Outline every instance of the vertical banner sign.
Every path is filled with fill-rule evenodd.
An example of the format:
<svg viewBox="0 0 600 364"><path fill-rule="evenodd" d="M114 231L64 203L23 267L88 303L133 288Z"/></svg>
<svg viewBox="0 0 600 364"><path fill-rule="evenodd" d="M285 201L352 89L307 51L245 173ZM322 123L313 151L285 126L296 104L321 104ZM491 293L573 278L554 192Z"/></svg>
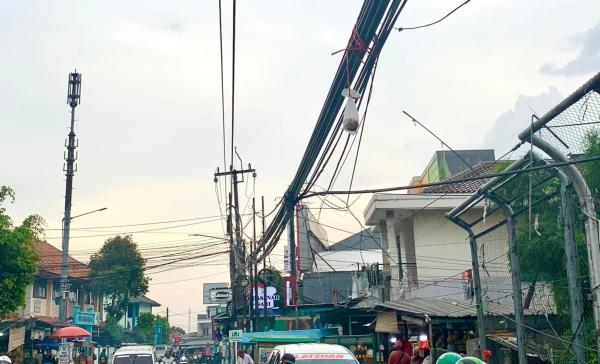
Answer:
<svg viewBox="0 0 600 364"><path fill-rule="evenodd" d="M70 343L60 343L57 355L58 360L58 364L71 364L72 362L73 348L73 344L72 342Z"/></svg>
<svg viewBox="0 0 600 364"><path fill-rule="evenodd" d="M291 306L296 304L296 282L295 277L287 276L289 277L283 277L284 289L284 306L286 307Z"/></svg>
<svg viewBox="0 0 600 364"><path fill-rule="evenodd" d="M472 271L473 270L469 269L463 272L462 273L462 282L464 294L464 298L467 299L472 299L474 296L474 285Z"/></svg>

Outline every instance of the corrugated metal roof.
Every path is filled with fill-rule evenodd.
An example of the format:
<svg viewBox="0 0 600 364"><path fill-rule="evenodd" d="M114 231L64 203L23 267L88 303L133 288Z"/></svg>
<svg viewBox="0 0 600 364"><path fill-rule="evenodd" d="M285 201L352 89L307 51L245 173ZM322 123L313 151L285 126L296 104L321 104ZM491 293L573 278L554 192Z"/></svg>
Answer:
<svg viewBox="0 0 600 364"><path fill-rule="evenodd" d="M395 310L399 312L423 317L427 315L431 317L449 317L453 318L476 317L476 310L475 305L467 301L451 301L434 298L410 298L398 301L381 303L376 307L383 307Z"/></svg>

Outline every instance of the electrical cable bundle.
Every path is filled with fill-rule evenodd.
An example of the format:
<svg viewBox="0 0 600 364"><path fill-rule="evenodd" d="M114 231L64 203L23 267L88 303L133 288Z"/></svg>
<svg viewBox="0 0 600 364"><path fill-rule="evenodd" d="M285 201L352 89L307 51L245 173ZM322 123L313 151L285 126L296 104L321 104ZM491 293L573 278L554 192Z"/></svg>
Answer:
<svg viewBox="0 0 600 364"><path fill-rule="evenodd" d="M366 0L363 5L344 54L308 145L296 174L285 193L282 201L273 219L261 239L252 258L258 261L264 259L276 245L288 222L293 217L294 209L298 196L307 191L306 187L310 187L328 160L326 156L334 142L341 127L341 114L333 131L334 122L341 110L344 99L341 92L346 88L350 88L357 74L357 78L352 89L363 95L376 62L398 16L406 3L406 0L379 1L375 0ZM306 184L307 179L311 171L315 171L310 181ZM329 135L328 147L321 151ZM315 169L315 163L320 154L321 158Z"/></svg>

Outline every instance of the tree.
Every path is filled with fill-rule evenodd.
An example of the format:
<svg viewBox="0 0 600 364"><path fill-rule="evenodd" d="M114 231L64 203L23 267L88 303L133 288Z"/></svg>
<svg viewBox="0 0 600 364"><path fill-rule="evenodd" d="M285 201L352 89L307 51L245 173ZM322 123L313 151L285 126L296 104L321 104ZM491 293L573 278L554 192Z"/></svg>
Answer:
<svg viewBox="0 0 600 364"><path fill-rule="evenodd" d="M99 251L93 254L90 259L90 276L92 289L99 293L103 294L106 299L106 304L105 308L108 315L118 321L122 318L126 311L130 297L144 294L148 291L149 279L144 273L146 260L142 256L137 245L129 235L122 236L118 235L107 240Z"/></svg>
<svg viewBox="0 0 600 364"><path fill-rule="evenodd" d="M137 320L137 324L133 331L136 337L137 342L150 344L154 343L155 339L155 332L156 318L153 314L149 313L143 313L138 316Z"/></svg>
<svg viewBox="0 0 600 364"><path fill-rule="evenodd" d="M170 328L167 319L159 315L153 315L150 313L143 313L138 316L137 325L133 330L135 336L136 342L152 344L155 342L155 338L157 326L161 325L161 343L169 343Z"/></svg>
<svg viewBox="0 0 600 364"><path fill-rule="evenodd" d="M0 318L13 312L19 307L25 304L25 289L33 282L37 269L37 262L38 258L34 248L34 242L43 232L44 221L39 215L32 215L26 218L20 226L14 226L11 218L6 213L6 209L1 205L6 201L14 202L15 195L13 190L6 186L0 186L0 256L2 260L0 267L0 311Z"/></svg>
<svg viewBox="0 0 600 364"><path fill-rule="evenodd" d="M104 335L101 335L100 343L104 345L116 346L120 346L123 340L123 328L121 327L116 319L112 317L108 317L104 323Z"/></svg>

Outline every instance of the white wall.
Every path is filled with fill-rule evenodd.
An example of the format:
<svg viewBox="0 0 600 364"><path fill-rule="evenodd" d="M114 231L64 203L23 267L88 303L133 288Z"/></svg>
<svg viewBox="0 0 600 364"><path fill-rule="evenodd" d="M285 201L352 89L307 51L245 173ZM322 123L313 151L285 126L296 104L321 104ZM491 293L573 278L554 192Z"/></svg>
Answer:
<svg viewBox="0 0 600 364"><path fill-rule="evenodd" d="M471 268L471 256L470 247L466 231L444 217L445 210L425 210L413 216L414 241L416 254L419 288L412 292L410 296L423 297L463 297L461 273ZM500 214L487 217L485 224L480 223L475 230L475 234L494 225L501 220ZM483 209L478 209L463 215L467 221L471 221L481 216Z"/></svg>

